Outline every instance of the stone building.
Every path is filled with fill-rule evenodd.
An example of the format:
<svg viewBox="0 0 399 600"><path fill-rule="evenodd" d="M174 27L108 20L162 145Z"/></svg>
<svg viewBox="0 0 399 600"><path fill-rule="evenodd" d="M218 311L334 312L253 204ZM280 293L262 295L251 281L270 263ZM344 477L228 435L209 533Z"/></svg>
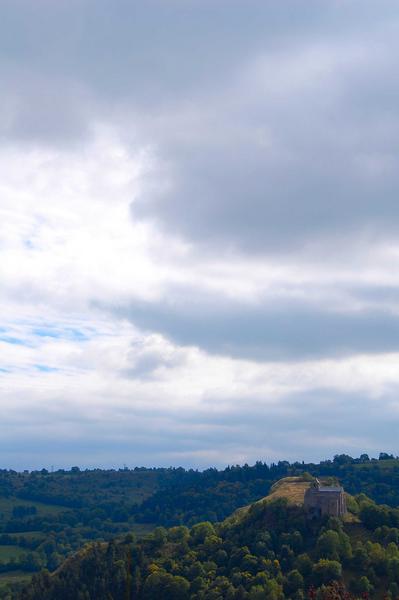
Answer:
<svg viewBox="0 0 399 600"><path fill-rule="evenodd" d="M339 486L323 486L317 478L316 481L306 490L304 500L304 505L311 516L317 517L326 515L331 516L341 517L345 515L347 511L346 499L343 487Z"/></svg>

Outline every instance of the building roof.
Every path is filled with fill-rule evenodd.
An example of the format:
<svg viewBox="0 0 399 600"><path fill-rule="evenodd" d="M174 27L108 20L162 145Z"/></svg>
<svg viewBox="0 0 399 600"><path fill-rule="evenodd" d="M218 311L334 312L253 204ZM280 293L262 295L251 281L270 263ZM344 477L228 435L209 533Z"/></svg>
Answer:
<svg viewBox="0 0 399 600"><path fill-rule="evenodd" d="M343 492L343 488L340 486L320 486L316 489L321 492L333 492L337 493L339 492Z"/></svg>

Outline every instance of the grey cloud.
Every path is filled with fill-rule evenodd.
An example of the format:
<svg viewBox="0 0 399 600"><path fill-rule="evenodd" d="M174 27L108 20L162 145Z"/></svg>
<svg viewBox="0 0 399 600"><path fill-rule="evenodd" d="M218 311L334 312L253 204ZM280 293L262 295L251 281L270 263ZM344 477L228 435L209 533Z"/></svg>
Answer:
<svg viewBox="0 0 399 600"><path fill-rule="evenodd" d="M84 3L74 0L61 0L56 3L45 1L38 4L33 0L27 2L7 1L2 3L2 18L0 24L3 55L9 60L28 65L41 73L51 76L56 73L85 81L101 95L143 98L159 104L172 92L186 90L188 85L193 85L198 89L224 71L231 69L239 57L251 54L261 43L266 44L271 40L281 43L278 32L283 28L304 34L309 16L320 19L324 26L328 24L330 9L322 10L316 0L290 2L289 10L282 10L272 2L256 1L244 6L237 0L222 0L216 4L210 0L171 1L151 0L145 3L133 3L128 0L121 0L116 7L103 0L90 0Z"/></svg>
<svg viewBox="0 0 399 600"><path fill-rule="evenodd" d="M207 399L209 413L196 414L195 422L201 424L205 430L208 425L220 431L220 435L228 440L235 438L237 445L243 447L250 440L254 447L284 448L285 458L296 460L303 455L310 459L314 447L318 447L318 459L331 455L336 447L345 448L344 452L355 453L366 447L374 454L386 443L396 454L395 433L399 418L393 405L396 404L397 389L393 388L376 399L363 394L343 392L328 388L313 388L292 394L288 394L277 401L248 396L235 401L231 400L225 403L226 410L218 410L218 401L211 398ZM191 419L188 415L182 418ZM385 407L382 412L381 405Z"/></svg>
<svg viewBox="0 0 399 600"><path fill-rule="evenodd" d="M304 89L289 84L277 94L272 87L283 85L278 80L279 61L258 76L266 78L263 90L252 81L253 89L226 88L218 99L216 114L210 115L204 110L191 122L191 141L168 138L159 153L168 156L167 171L154 172L155 181L164 178L167 183L166 190L155 190L150 181L149 190L132 206L133 214L143 218L148 217L199 244L203 251L233 247L256 252L284 252L300 248L313 241L330 241L338 237L347 244L358 238L369 243L395 236L399 233L399 214L397 200L399 184L396 142L399 131L399 114L396 101L399 94L399 87L391 75L397 68L387 47L382 64L363 47L367 57L345 67L342 54L330 75L327 57L324 73L313 78L309 68ZM296 69L306 68L307 55L303 57L303 65L298 64L294 48L287 76L295 79ZM380 75L381 67L385 68L385 78ZM364 39L359 44L364 47L368 41ZM342 51L332 46L332 53Z"/></svg>
<svg viewBox="0 0 399 600"><path fill-rule="evenodd" d="M3 99L4 105L8 104L9 116L3 128L8 139L20 142L28 142L38 140L43 144L74 144L89 139L92 134L92 109L96 102L86 91L71 82L58 81L54 78L52 82L37 80L31 80L28 76L20 87L19 94L14 91L11 99Z"/></svg>
<svg viewBox="0 0 399 600"><path fill-rule="evenodd" d="M170 369L182 365L185 361L185 355L183 351L177 349L166 351L159 348L153 348L149 347L138 351L135 349L131 352L128 360L133 364L120 372L125 377L135 379L143 379L143 380L159 378L160 374L160 369Z"/></svg>
<svg viewBox="0 0 399 600"><path fill-rule="evenodd" d="M203 0L134 3L122 0L116 8L104 0L46 2L18 2L7 0L0 9L1 68L7 118L2 118L3 135L12 138L58 144L90 136L93 124L105 120L118 125L130 143L156 146L160 165L148 178L142 196L131 206L135 217L151 220L200 244L204 251L234 246L252 252L285 251L303 246L311 240L360 235L369 239L399 234L397 137L399 132L397 61L398 7L393 0L339 3L303 0L281 3L259 0L250 3Z"/></svg>
<svg viewBox="0 0 399 600"><path fill-rule="evenodd" d="M31 2L3 2L0 11L0 67L3 97L11 99L15 112L10 124L3 124L3 132L9 136L48 142L61 143L63 136L69 141L71 137L79 139L94 120L111 120L120 106L139 109L140 115L130 117L134 129L149 109L152 115L184 98L189 98L203 89L207 89L236 68L236 62L251 54L264 36L274 38L274 22L287 21L283 14L262 2L255 2L249 12L241 8L239 2L188 2L183 4L177 1L167 3L157 0L140 3L121 0L116 7L103 0L44 2ZM311 1L307 13L312 5L317 11L317 2ZM89 102L88 111L82 111L82 105ZM299 17L299 7L292 10Z"/></svg>
<svg viewBox="0 0 399 600"><path fill-rule="evenodd" d="M161 358L158 353L146 353L138 358L135 362L133 366L123 370L122 373L125 376L129 378L134 378L145 379L150 378L154 376L157 369L165 364Z"/></svg>
<svg viewBox="0 0 399 600"><path fill-rule="evenodd" d="M113 311L118 317L126 317L143 330L160 332L177 344L198 346L208 352L261 361L278 361L307 360L322 357L346 356L358 353L394 352L399 350L399 317L389 310L372 306L357 311L336 307L327 307L301 300L293 301L283 297L266 298L254 306L210 294L206 296L195 290L174 290L159 302L133 302L128 306L102 308Z"/></svg>

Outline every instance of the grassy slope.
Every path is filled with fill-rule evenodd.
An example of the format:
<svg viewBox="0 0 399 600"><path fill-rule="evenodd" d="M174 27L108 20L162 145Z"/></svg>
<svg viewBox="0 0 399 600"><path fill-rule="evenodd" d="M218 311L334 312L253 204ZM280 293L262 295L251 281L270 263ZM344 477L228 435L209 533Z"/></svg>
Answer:
<svg viewBox="0 0 399 600"><path fill-rule="evenodd" d="M301 505L304 503L304 496L306 491L310 486L310 482L305 480L300 477L286 477L273 485L270 493L267 497L268 502L282 497L287 498L290 503Z"/></svg>
<svg viewBox="0 0 399 600"><path fill-rule="evenodd" d="M255 504L261 504L275 500L279 498L287 498L290 503L299 505L303 504L305 491L310 486L310 482L300 477L286 477L275 483L272 487L269 495L254 503ZM229 517L224 521L227 523L233 523L245 516L249 509L253 505L248 505L237 510Z"/></svg>

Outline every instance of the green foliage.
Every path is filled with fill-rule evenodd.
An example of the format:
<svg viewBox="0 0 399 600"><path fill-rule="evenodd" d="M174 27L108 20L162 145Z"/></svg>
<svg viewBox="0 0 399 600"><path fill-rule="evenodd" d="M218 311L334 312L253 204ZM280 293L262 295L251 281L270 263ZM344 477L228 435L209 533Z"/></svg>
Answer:
<svg viewBox="0 0 399 600"><path fill-rule="evenodd" d="M371 596L385 585L393 592L399 581L399 548L393 541L384 546L372 539L351 542L340 521L333 519L315 522L308 519L301 508L279 501L263 503L230 521L214 525L208 522L199 523L191 528L177 527L167 530L159 528L150 536L135 543L130 538L104 545L94 544L81 556L67 563L50 579L47 573L35 577L30 587L24 590L20 600L68 600L81 597L90 600L128 599L133 600L262 600L302 600L306 597L324 600L340 599L349 600L350 595L345 589L343 578L345 567L352 574L350 588L356 597L367 595ZM386 537L390 529L373 532ZM353 573L359 571L359 576L354 578ZM307 550L299 553L299 548Z"/></svg>
<svg viewBox="0 0 399 600"><path fill-rule="evenodd" d="M207 538L215 535L215 531L214 527L211 523L207 522L203 522L193 526L191 530L191 537L194 543L204 543Z"/></svg>
<svg viewBox="0 0 399 600"><path fill-rule="evenodd" d="M304 587L304 578L302 574L296 569L294 569L287 574L285 586L285 590L289 596L290 595L293 594Z"/></svg>
<svg viewBox="0 0 399 600"><path fill-rule="evenodd" d="M353 579L350 584L350 588L353 593L362 595L364 597L365 594L370 594L374 591L374 587L366 576L362 576L359 578Z"/></svg>
<svg viewBox="0 0 399 600"><path fill-rule="evenodd" d="M263 503L221 524L199 523L191 528L175 527L169 530L159 528L151 535L134 543L130 540L93 545L75 559L71 559L50 578L47 573L35 577L33 583L20 595L20 600L66 600L83 597L89 600L125 599L130 600L292 600L303 600L308 597L323 600L347 600L351 597L344 584L344 574L351 579L350 587L356 597L378 593L389 585L392 591L399 582L399 548L393 541L384 546L373 540L374 532L363 542L356 540L352 542L342 523L338 519L308 520L303 508L278 501ZM376 530L381 536L390 534L389 530Z"/></svg>
<svg viewBox="0 0 399 600"><path fill-rule="evenodd" d="M143 599L150 600L156 598L160 600L187 600L190 586L189 582L184 578L180 576L174 576L162 570L157 570L148 576L145 582L143 590Z"/></svg>
<svg viewBox="0 0 399 600"><path fill-rule="evenodd" d="M330 529L321 533L317 541L316 548L316 553L319 558L324 558L332 560L339 561L346 563L352 558L352 547L348 535L338 527L338 531ZM330 526L332 520L330 518Z"/></svg>
<svg viewBox="0 0 399 600"><path fill-rule="evenodd" d="M342 575L342 566L338 561L334 560L320 559L314 567L313 571L313 575L316 585L320 586L323 584L327 584L337 580L341 579Z"/></svg>
<svg viewBox="0 0 399 600"><path fill-rule="evenodd" d="M332 530L328 530L320 535L317 541L316 550L317 556L320 558L330 559L336 561L340 559L340 541L339 536L337 532Z"/></svg>
<svg viewBox="0 0 399 600"><path fill-rule="evenodd" d="M343 454L317 464L289 463L285 461L270 465L260 462L252 466L232 466L220 471L211 468L203 472L182 469L82 470L76 467L69 471L20 473L0 470L0 599L2 595L1 577L7 578L7 586L43 568L54 571L70 556L89 542L109 539L134 531L139 538L157 527L171 527L170 531L161 528L148 543L152 553L162 551L165 545L172 545L179 561L190 553L193 544L198 546L198 562L205 565L205 554L212 556L213 571L219 576L235 562L238 570L242 566L237 557L237 546L233 553L224 540L225 532L214 525L242 506L250 504L266 495L276 481L285 476L300 476L307 481L317 477L339 479L349 493L359 495L347 498L349 509L369 531L369 541L380 546L369 548L362 539L361 547L351 543L339 522L325 522L309 547L310 532L304 516L297 512L289 529L285 521L287 508L283 499L265 513L262 501L252 505L247 521L237 522L238 530L248 527L253 537L242 542L238 548L247 546L246 559L248 569L235 587L235 593L249 594L251 578L257 578L256 568L273 575L269 562L267 567L261 562L278 560L282 577L286 578L288 573L297 570L305 580L305 594L315 562L320 559L337 560L346 568L355 570L375 585L375 578L390 577L393 581L396 554L388 546L399 542L399 499L399 461L390 455L382 453L378 460L362 455L357 459ZM207 595L213 584L206 573L204 578ZM198 523L209 523L192 532L187 527ZM260 527L255 532L249 522L262 520ZM126 543L132 545L134 541L126 539ZM145 575L140 569L140 577L145 579Z"/></svg>

